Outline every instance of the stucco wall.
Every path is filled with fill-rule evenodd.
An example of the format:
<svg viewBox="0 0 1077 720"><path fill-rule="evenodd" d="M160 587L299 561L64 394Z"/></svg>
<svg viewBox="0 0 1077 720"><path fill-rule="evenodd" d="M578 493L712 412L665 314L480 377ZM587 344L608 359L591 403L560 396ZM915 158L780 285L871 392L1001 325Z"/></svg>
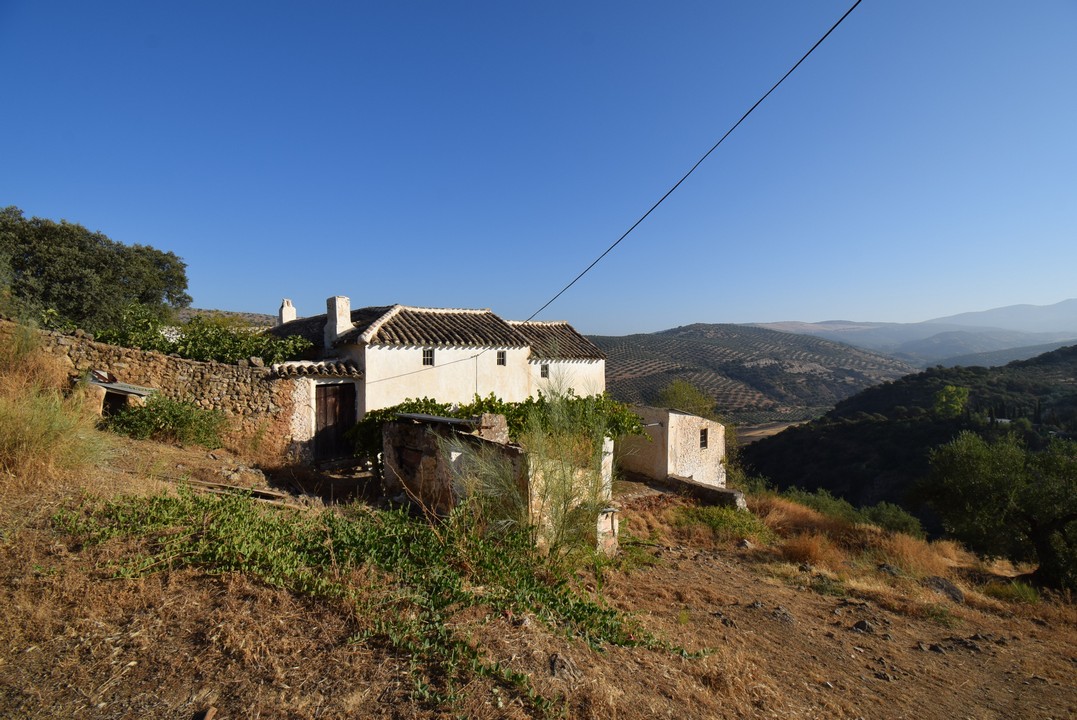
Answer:
<svg viewBox="0 0 1077 720"><path fill-rule="evenodd" d="M668 436L668 475L690 478L699 483L724 488L726 477L724 461L725 453L725 428L720 423L693 415L671 411L669 415ZM700 432L703 428L707 430L707 448L700 448Z"/></svg>
<svg viewBox="0 0 1077 720"><path fill-rule="evenodd" d="M364 412L395 405L409 398L431 397L441 402L469 403L476 395L485 396L491 393L508 402L522 401L529 396L527 348L499 348L506 352L506 366L499 366L496 362L498 348L480 349L466 347L456 348L435 347L434 366L422 365L422 347L398 347L372 346L358 349L365 372Z"/></svg>
<svg viewBox="0 0 1077 720"><path fill-rule="evenodd" d="M656 480L664 480L671 476L690 478L699 483L715 487L724 487L726 482L725 455L725 427L718 422L673 410L639 406L632 408L643 420L650 441L641 437L625 437L620 440L617 455L618 464L625 471L637 473ZM700 448L700 430L706 428L708 433L707 448Z"/></svg>
<svg viewBox="0 0 1077 720"><path fill-rule="evenodd" d="M628 436L618 439L616 457L618 466L624 471L636 473L651 479L662 480L668 477L667 466L667 456L668 450L667 439L668 411L652 407L636 406L631 409L640 416L645 427L646 437Z"/></svg>
<svg viewBox="0 0 1077 720"><path fill-rule="evenodd" d="M570 389L580 396L599 394L605 391L605 360L529 360L530 395L536 395L540 390L548 394L550 389L561 392L566 392ZM549 378L541 377L541 365L549 365Z"/></svg>
<svg viewBox="0 0 1077 720"><path fill-rule="evenodd" d="M203 409L220 411L231 417L231 431L239 438L258 440L261 453L284 454L290 442L290 426L294 404L294 380L272 378L268 369L209 362L201 362L95 342L85 336L66 335L47 331L39 331L43 350L60 358L73 380L93 369L110 371L121 382L154 388L166 397L190 402ZM0 330L9 333L15 324L0 320Z"/></svg>

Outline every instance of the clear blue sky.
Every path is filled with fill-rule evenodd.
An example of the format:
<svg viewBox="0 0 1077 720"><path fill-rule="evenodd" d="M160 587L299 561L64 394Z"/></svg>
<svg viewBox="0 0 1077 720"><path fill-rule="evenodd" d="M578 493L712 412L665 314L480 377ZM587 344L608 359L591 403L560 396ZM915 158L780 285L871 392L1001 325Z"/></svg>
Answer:
<svg viewBox="0 0 1077 720"><path fill-rule="evenodd" d="M402 304L491 308L508 318L527 318L630 226L852 4L852 0L712 0L701 2L67 2L0 0L0 59L4 88L0 204L20 206L27 215L81 223L118 241L174 251L186 261L194 306L271 313L289 296L302 315L323 312L327 295L348 294L355 305ZM691 323L845 319L906 322L1018 303L1049 304L1077 295L1077 3L1073 0L867 0L636 232L540 317L569 320L586 333L623 334Z"/></svg>

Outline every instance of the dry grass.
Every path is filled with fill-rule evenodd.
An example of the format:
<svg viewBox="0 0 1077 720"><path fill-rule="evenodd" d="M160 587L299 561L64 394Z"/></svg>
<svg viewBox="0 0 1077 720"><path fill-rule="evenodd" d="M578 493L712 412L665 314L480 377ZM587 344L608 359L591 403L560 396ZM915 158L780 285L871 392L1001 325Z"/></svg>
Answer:
<svg viewBox="0 0 1077 720"><path fill-rule="evenodd" d="M780 548L781 555L787 560L798 563L807 563L813 565L820 565L835 570L839 569L847 562L847 557L840 547L834 544L828 536L821 533L815 532L795 535L783 541Z"/></svg>
<svg viewBox="0 0 1077 720"><path fill-rule="evenodd" d="M749 497L749 509L762 519L764 523L780 536L787 537L804 533L820 533L833 537L843 534L850 526L842 521L829 517L813 509L779 496L767 494Z"/></svg>
<svg viewBox="0 0 1077 720"><path fill-rule="evenodd" d="M886 535L879 540L879 549L884 562L895 566L908 573L919 576L932 575L945 575L957 561L952 558L956 553L952 543L948 543L944 548L937 547L938 543L933 543L900 533Z"/></svg>
<svg viewBox="0 0 1077 720"><path fill-rule="evenodd" d="M68 375L61 361L38 348L36 335L29 329L4 323L0 331L0 487L8 499L36 492L45 483L94 464L105 452L107 441L95 429L95 418L88 410L84 395L79 392L65 393Z"/></svg>

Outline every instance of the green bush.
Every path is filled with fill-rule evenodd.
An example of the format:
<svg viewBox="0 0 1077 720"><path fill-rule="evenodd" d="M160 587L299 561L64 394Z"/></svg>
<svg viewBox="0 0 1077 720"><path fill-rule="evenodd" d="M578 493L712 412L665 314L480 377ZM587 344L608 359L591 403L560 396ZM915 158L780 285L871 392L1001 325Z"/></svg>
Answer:
<svg viewBox="0 0 1077 720"><path fill-rule="evenodd" d="M130 406L104 421L107 429L138 439L151 439L159 441L201 445L211 449L221 446L220 434L226 425L226 417L220 412L203 410L190 403L171 399L158 394L150 397L144 406Z"/></svg>
<svg viewBox="0 0 1077 720"><path fill-rule="evenodd" d="M919 520L914 516L896 504L885 502L880 502L873 506L861 508L861 514L867 522L889 531L904 533L914 537L921 538L927 537Z"/></svg>
<svg viewBox="0 0 1077 720"><path fill-rule="evenodd" d="M356 456L373 458L381 452L382 426L400 413L417 413L458 418L472 418L485 413L500 414L506 416L511 440L518 442L527 434L534 434L537 425L548 432L584 433L600 442L603 436L643 435L641 420L626 404L614 400L606 393L583 397L577 396L571 390L565 393L554 393L549 397L542 395L519 402L506 402L491 394L486 397L476 396L471 403L460 405L439 402L429 398L409 399L397 405L368 412L346 435L354 445Z"/></svg>
<svg viewBox="0 0 1077 720"><path fill-rule="evenodd" d="M983 594L1004 601L1031 604L1037 604L1042 600L1036 588L1023 582L1017 580L1010 582L991 582L982 588Z"/></svg>
<svg viewBox="0 0 1077 720"><path fill-rule="evenodd" d="M788 499L811 508L825 515L853 524L870 524L892 532L899 532L920 538L926 537L919 520L899 506L888 502L880 502L875 505L856 508L845 499L836 497L824 489L817 489L814 493L797 488L792 488L783 493Z"/></svg>
<svg viewBox="0 0 1077 720"><path fill-rule="evenodd" d="M233 363L252 357L258 357L271 364L299 357L313 345L307 340L296 335L281 339L255 331L239 322L228 318L195 316L182 326L169 329L151 309L138 305L132 305L125 309L118 326L97 333L97 339L106 343L178 355L187 359Z"/></svg>
<svg viewBox="0 0 1077 720"><path fill-rule="evenodd" d="M673 520L675 526L686 527L702 525L710 528L716 539L726 541L748 539L760 544L769 544L777 539L773 531L757 516L749 512L728 507L715 506L679 507L675 512Z"/></svg>

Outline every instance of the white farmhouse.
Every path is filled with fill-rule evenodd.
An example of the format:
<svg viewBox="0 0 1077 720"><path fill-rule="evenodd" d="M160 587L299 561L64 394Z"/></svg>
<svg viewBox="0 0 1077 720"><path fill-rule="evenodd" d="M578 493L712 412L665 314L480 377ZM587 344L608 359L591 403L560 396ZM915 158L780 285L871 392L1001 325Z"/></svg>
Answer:
<svg viewBox="0 0 1077 720"><path fill-rule="evenodd" d="M588 395L605 391L605 358L601 351L565 322L507 322L489 310L427 308L396 305L352 309L348 297L338 296L327 299L327 314L296 319L294 305L287 299L281 305L278 325L268 332L279 337L300 335L314 344L307 360L288 362L272 367L277 376L297 378L291 440L301 452L318 462L351 454L342 434L370 411L395 405L407 399L428 397L441 402L464 403L492 393L504 401L519 402L549 387Z"/></svg>

